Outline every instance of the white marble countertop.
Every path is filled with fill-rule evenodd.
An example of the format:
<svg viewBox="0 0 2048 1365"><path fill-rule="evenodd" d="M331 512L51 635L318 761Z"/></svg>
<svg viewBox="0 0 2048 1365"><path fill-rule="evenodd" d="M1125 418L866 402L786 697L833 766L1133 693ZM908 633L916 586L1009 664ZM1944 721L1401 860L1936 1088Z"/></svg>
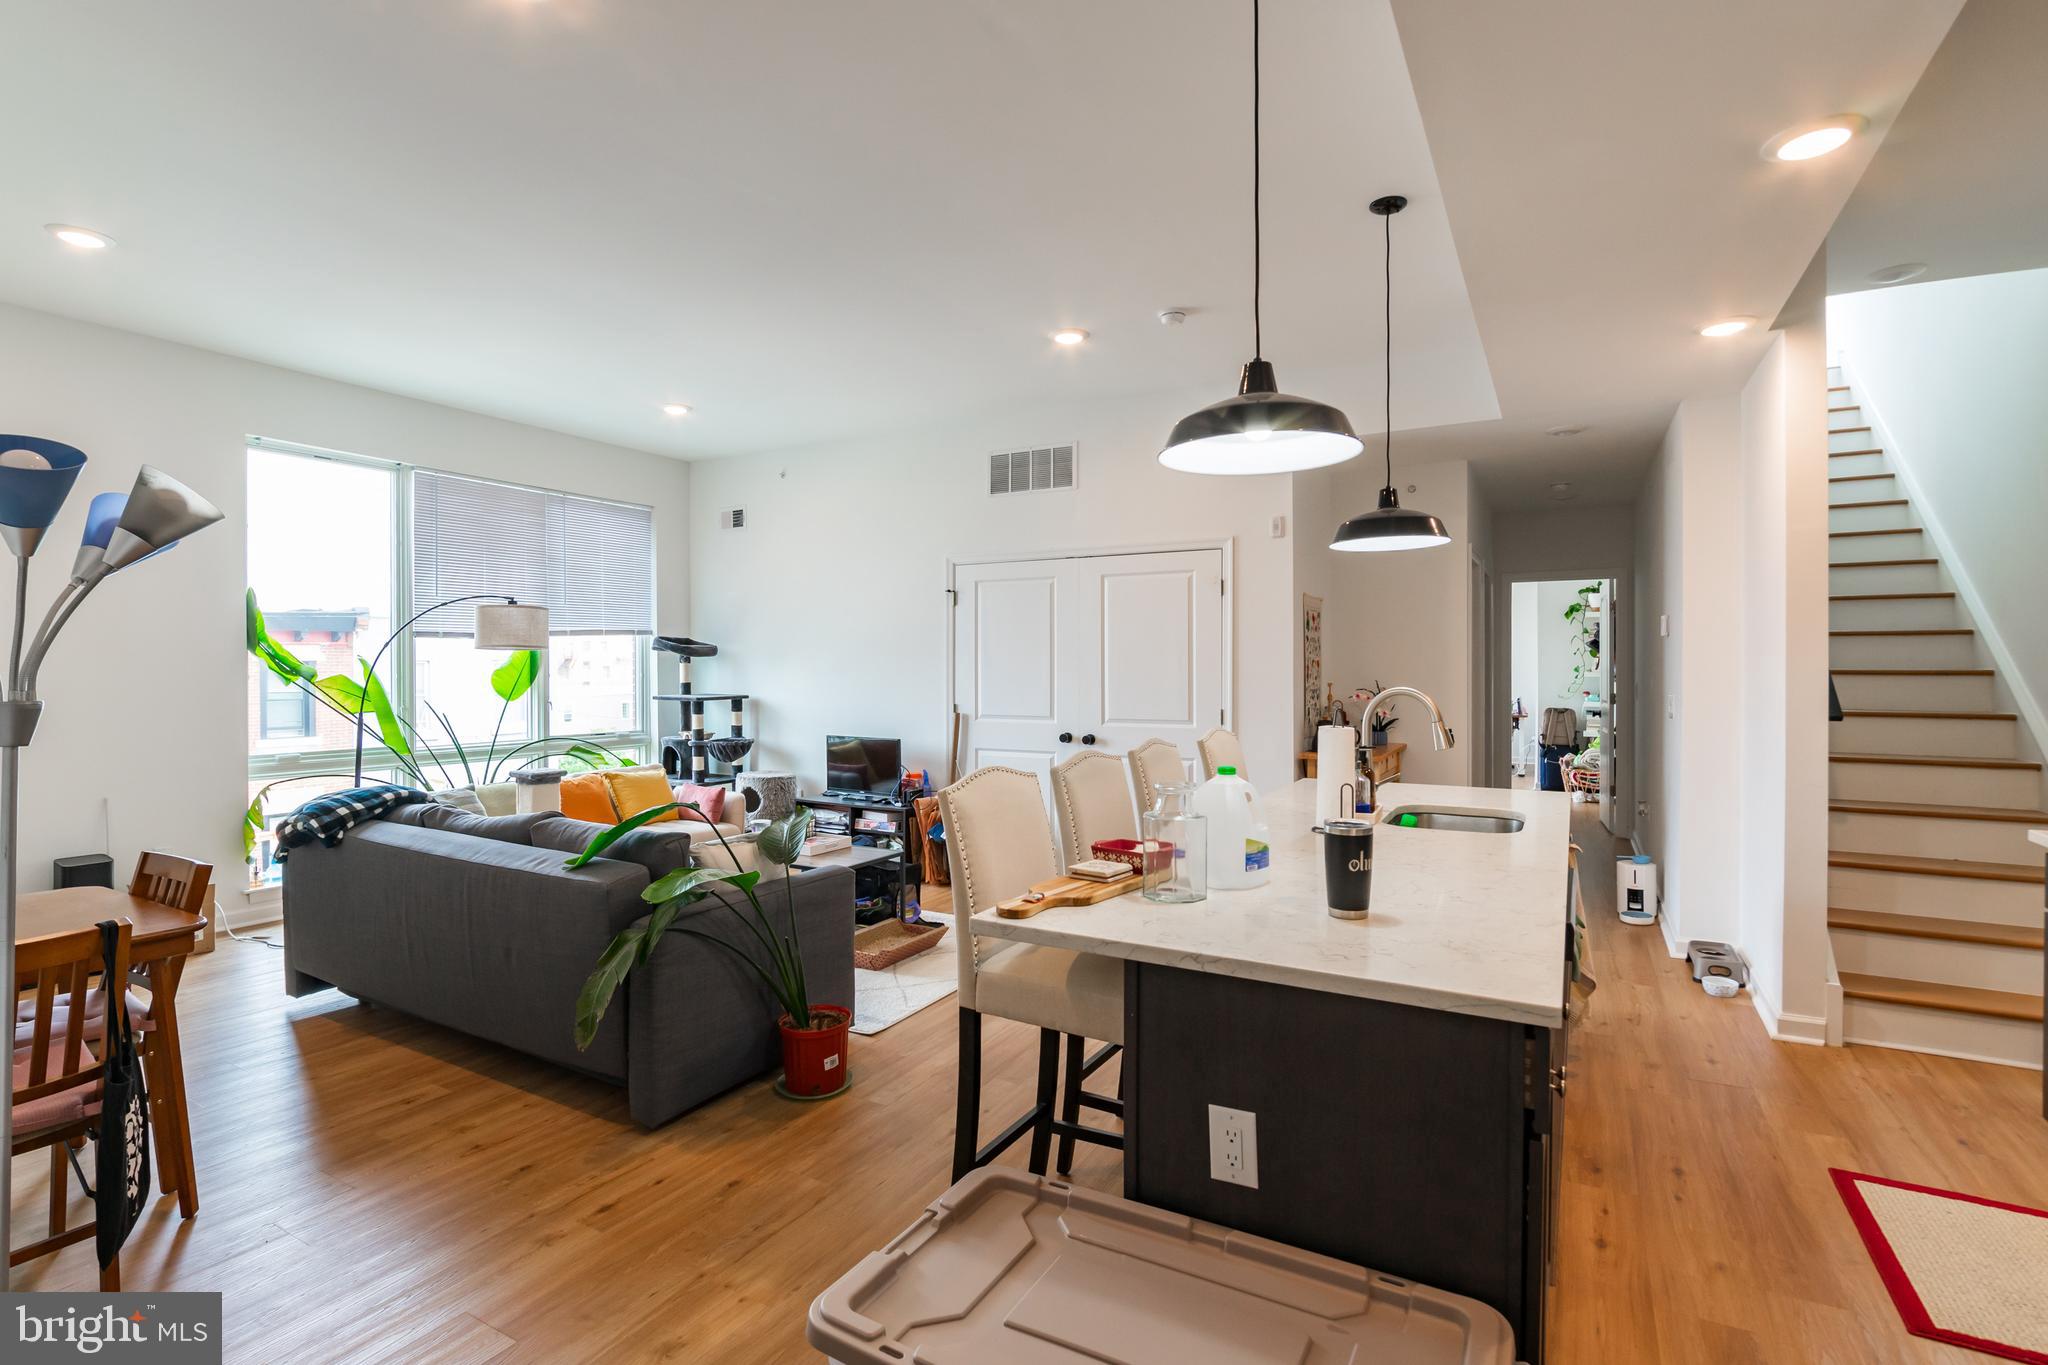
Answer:
<svg viewBox="0 0 2048 1365"><path fill-rule="evenodd" d="M2030 842L2048 849L2048 829L2029 830L2029 836Z"/></svg>
<svg viewBox="0 0 2048 1365"><path fill-rule="evenodd" d="M1555 1028L1562 1020L1571 804L1564 793L1404 784L1383 788L1382 821L1408 806L1512 812L1526 820L1523 830L1504 835L1381 825L1376 832L1370 914L1365 920L1339 920L1328 913L1320 835L1313 833L1314 781L1303 781L1263 796L1273 849L1272 876L1263 888L1210 892L1206 901L1181 905L1149 903L1136 891L1095 905L1050 909L1028 919L1008 920L984 910L972 920L977 934Z"/></svg>

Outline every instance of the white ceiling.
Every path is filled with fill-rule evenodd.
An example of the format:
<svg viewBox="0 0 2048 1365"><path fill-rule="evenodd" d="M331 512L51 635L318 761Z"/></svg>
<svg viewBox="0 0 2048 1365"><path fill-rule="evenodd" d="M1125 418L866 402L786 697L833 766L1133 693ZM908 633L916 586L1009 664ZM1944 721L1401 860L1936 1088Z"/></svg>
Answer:
<svg viewBox="0 0 2048 1365"><path fill-rule="evenodd" d="M1854 6L1768 0L1656 3L1639 0L1576 0L1570 5L1468 0L1395 0L1400 32L1500 403L1502 421L1416 433L1407 443L1413 455L1472 458L1496 506L1546 502L1549 483L1570 480L1584 503L1629 501L1680 399L1733 391L1748 377L1769 339L1760 331L1717 341L1697 336L1699 324L1735 313L1770 319L1805 270L1962 0L1859 0ZM1781 128L1843 112L1868 115L1871 133L1833 155L1799 164L1765 163L1759 148ZM1549 439L1545 428L1586 423L1584 436Z"/></svg>
<svg viewBox="0 0 2048 1365"><path fill-rule="evenodd" d="M656 452L692 457L744 454L931 423L981 409L1161 392L1161 436L1184 407L1228 394L1250 349L1249 7L1240 0L910 0L896 4L710 5L661 0L417 0L364 4L133 0L58 5L7 0L10 61L0 122L0 299ZM1266 12L1266 350L1286 388L1346 405L1362 429L1379 425L1380 225L1364 208L1379 193L1406 192L1416 203L1397 223L1400 424L1478 421L1495 416L1492 387L1385 0L1279 0ZM63 250L41 228L53 220L108 232L119 248L91 258ZM1046 333L1066 323L1094 333L1081 351L1055 349ZM1155 321L1168 306L1191 312L1178 331ZM659 414L668 400L697 406L680 422Z"/></svg>
<svg viewBox="0 0 2048 1365"><path fill-rule="evenodd" d="M2048 139L2048 5L2040 0L1969 0L1896 121L1827 240L1830 294L1882 287L1868 279L1871 271L1910 261L1929 265L1916 283L2048 266Z"/></svg>

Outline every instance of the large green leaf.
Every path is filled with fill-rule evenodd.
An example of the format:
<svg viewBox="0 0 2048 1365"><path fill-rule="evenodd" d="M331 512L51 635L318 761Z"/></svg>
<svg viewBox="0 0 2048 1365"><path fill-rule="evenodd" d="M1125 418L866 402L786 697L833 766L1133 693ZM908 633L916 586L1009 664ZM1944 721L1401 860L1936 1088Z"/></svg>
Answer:
<svg viewBox="0 0 2048 1365"><path fill-rule="evenodd" d="M523 697L534 685L539 675L540 659L538 652L533 650L519 650L513 652L491 675L492 688L502 700L509 703Z"/></svg>
<svg viewBox="0 0 2048 1365"><path fill-rule="evenodd" d="M310 682L315 678L317 671L314 665L300 659L277 643L269 633L253 587L245 595L245 637L247 649L276 674L288 682L302 680Z"/></svg>
<svg viewBox="0 0 2048 1365"><path fill-rule="evenodd" d="M635 814L595 836L582 852L565 861L564 866L570 868L581 867L601 855L605 849L625 835L680 807L675 803L666 803Z"/></svg>
<svg viewBox="0 0 2048 1365"><path fill-rule="evenodd" d="M760 878L759 871L737 872L713 868L681 868L668 873L645 888L641 894L643 900L657 904L688 898L685 902L701 898L709 883L724 882L733 884L743 892L757 884Z"/></svg>
<svg viewBox="0 0 2048 1365"><path fill-rule="evenodd" d="M340 675L331 675L317 679L313 686L341 709L351 715L367 709L363 704L363 689L359 683Z"/></svg>
<svg viewBox="0 0 2048 1365"><path fill-rule="evenodd" d="M245 860L253 856L263 825L262 797L260 793L255 799L251 801L245 812L243 831L243 844Z"/></svg>
<svg viewBox="0 0 2048 1365"><path fill-rule="evenodd" d="M384 744L393 754L406 759L411 758L412 750L397 717L395 710L381 683L376 677L368 662L360 659L364 671L363 691L369 711L375 715Z"/></svg>
<svg viewBox="0 0 2048 1365"><path fill-rule="evenodd" d="M772 822L760 832L756 839L756 847L762 858L776 866L792 866L801 855L810 824L812 812L809 807L800 807L791 813Z"/></svg>
<svg viewBox="0 0 2048 1365"><path fill-rule="evenodd" d="M630 766L621 756L609 750L584 742L572 743L564 752L565 767L572 771L585 770L597 770Z"/></svg>
<svg viewBox="0 0 2048 1365"><path fill-rule="evenodd" d="M645 928L628 928L614 938L601 956L597 965L580 990L575 1007L574 1037L577 1048L582 1051L589 1047L618 988L629 972L642 958L647 932Z"/></svg>

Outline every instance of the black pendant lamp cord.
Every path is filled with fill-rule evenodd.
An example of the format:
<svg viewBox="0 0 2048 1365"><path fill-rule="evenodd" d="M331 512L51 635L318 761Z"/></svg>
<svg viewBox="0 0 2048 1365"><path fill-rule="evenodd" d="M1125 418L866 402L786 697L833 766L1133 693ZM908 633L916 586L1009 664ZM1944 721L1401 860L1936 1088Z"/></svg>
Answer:
<svg viewBox="0 0 2048 1365"><path fill-rule="evenodd" d="M1391 213L1382 216L1386 228L1385 249L1385 331L1386 338L1384 411L1385 415L1385 429L1386 487L1392 489L1391 456L1392 429L1391 422L1391 340L1392 336L1391 305Z"/></svg>
<svg viewBox="0 0 2048 1365"><path fill-rule="evenodd" d="M1255 263L1254 272L1254 316L1255 334L1254 357L1262 357L1262 330L1261 307L1262 277L1260 80L1260 0L1252 0L1254 30L1252 47L1253 63L1253 115L1254 147L1253 170Z"/></svg>

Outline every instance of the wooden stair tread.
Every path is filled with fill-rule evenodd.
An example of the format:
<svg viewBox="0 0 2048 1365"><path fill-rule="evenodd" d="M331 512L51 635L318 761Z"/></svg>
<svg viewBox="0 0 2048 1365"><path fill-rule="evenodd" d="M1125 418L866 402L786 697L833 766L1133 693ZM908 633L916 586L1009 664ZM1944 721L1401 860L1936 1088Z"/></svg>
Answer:
<svg viewBox="0 0 2048 1365"><path fill-rule="evenodd" d="M1828 633L1833 637L1927 636L1965 636L1975 634L1972 628L1951 627L1935 628L1924 628L1832 630Z"/></svg>
<svg viewBox="0 0 2048 1365"><path fill-rule="evenodd" d="M1860 404L1849 404L1847 405L1832 406L1827 409L1831 413L1860 410Z"/></svg>
<svg viewBox="0 0 2048 1365"><path fill-rule="evenodd" d="M1862 763L1901 766L1949 767L2002 770L2040 771L2042 765L2036 760L1906 754L1838 753L1830 752L1830 762Z"/></svg>
<svg viewBox="0 0 2048 1365"><path fill-rule="evenodd" d="M2043 1019L2042 997L1954 985L1844 972L1839 974L1843 992L1849 998L1970 1013L2037 1023Z"/></svg>
<svg viewBox="0 0 2048 1365"><path fill-rule="evenodd" d="M1829 569L1853 569L1864 568L1938 566L1939 560L1933 557L1861 561L1829 562Z"/></svg>
<svg viewBox="0 0 2048 1365"><path fill-rule="evenodd" d="M1867 425L1832 428L1829 428L1830 434L1842 434L1872 430L1871 426Z"/></svg>
<svg viewBox="0 0 2048 1365"><path fill-rule="evenodd" d="M1832 675L1876 677L1995 677L1995 670L1988 668L1950 669L1897 669L1875 668L1834 668L1829 670Z"/></svg>
<svg viewBox="0 0 2048 1365"><path fill-rule="evenodd" d="M1830 484L1839 483L1880 480L1896 478L1893 473L1878 473L1847 476L1831 476L1828 481Z"/></svg>
<svg viewBox="0 0 2048 1365"><path fill-rule="evenodd" d="M2042 884L2045 879L2041 863L2013 864L1975 860L1930 858L1913 855L1836 850L1829 851L1829 866L1835 868L1957 878L1973 880Z"/></svg>
<svg viewBox="0 0 2048 1365"><path fill-rule="evenodd" d="M1864 455L1874 455L1883 453L1882 448L1865 448L1861 449L1829 452L1829 458L1843 458Z"/></svg>
<svg viewBox="0 0 2048 1365"><path fill-rule="evenodd" d="M1828 909L1828 927L1908 937L2039 950L2045 945L2041 927L2010 925L1834 907Z"/></svg>
<svg viewBox="0 0 2048 1365"><path fill-rule="evenodd" d="M1846 384L1830 385L1827 391L1831 393L1838 392L1846 392L1850 391L1850 386Z"/></svg>
<svg viewBox="0 0 2048 1365"><path fill-rule="evenodd" d="M1956 597L1956 593L1952 591L1927 591L1921 592L1847 594L1831 594L1829 601L1871 601L1952 599Z"/></svg>
<svg viewBox="0 0 2048 1365"><path fill-rule="evenodd" d="M1912 535L1920 533L1923 528L1916 527L1868 530L1835 531L1829 533L1830 538L1855 538L1881 536Z"/></svg>
<svg viewBox="0 0 2048 1365"><path fill-rule="evenodd" d="M1929 720L1933 719L1989 721L2017 721L2017 713L1995 712L1894 709L1844 709L1843 714L1845 719L1850 717Z"/></svg>
<svg viewBox="0 0 2048 1365"><path fill-rule="evenodd" d="M1861 814L1959 820L1977 820L2006 823L2048 826L2048 811L2016 808L1932 804L1873 800L1831 799L1829 806L1831 812L1845 814Z"/></svg>
<svg viewBox="0 0 2048 1365"><path fill-rule="evenodd" d="M1867 507L1908 506L1910 500L1903 498L1894 499L1854 501L1842 503L1829 503L1829 510L1842 510Z"/></svg>

